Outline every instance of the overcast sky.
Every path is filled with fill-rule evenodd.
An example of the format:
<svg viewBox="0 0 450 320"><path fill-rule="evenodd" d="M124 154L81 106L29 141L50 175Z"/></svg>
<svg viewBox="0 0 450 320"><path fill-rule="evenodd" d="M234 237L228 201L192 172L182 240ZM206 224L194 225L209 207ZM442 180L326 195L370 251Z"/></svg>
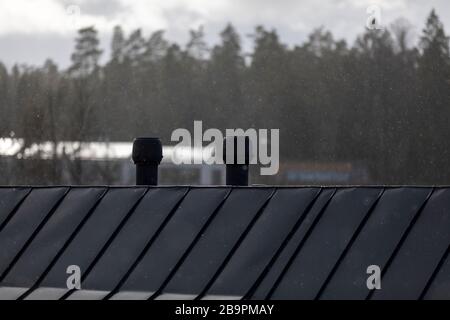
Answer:
<svg viewBox="0 0 450 320"><path fill-rule="evenodd" d="M252 42L245 36L252 32L254 26L261 24L269 28L276 28L283 42L290 45L301 43L313 28L323 26L332 31L336 38L345 38L351 42L356 36L364 31L367 18L366 10L369 5L376 4L381 8L382 23L388 25L399 17L406 18L415 28L416 37L421 32L427 15L434 7L446 27L447 34L450 34L450 0L445 0L158 0L0 0L0 61L10 66L15 62L36 65L41 65L47 58L51 58L64 68L69 64L77 27L94 25L99 32L105 59L109 57L109 43L113 27L119 23L127 33L136 28L142 28L145 36L158 29L165 29L167 39L183 44L187 41L189 29L204 25L208 42L214 44L219 40L217 35L229 21L237 28L244 40L244 49L249 50Z"/></svg>

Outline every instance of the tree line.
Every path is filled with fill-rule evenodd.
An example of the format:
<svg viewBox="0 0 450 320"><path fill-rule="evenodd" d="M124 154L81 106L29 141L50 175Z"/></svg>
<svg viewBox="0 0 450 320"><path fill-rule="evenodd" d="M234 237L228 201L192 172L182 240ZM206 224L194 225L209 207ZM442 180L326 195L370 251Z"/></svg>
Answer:
<svg viewBox="0 0 450 320"><path fill-rule="evenodd" d="M450 180L450 62L449 39L434 9L428 17L417 44L410 44L412 25L400 19L384 30L366 30L351 44L335 38L331 32L321 28L313 30L306 41L294 46L284 45L276 31L258 25L253 32L253 52L244 55L239 34L230 23L220 34L220 43L212 47L205 41L203 28L190 31L190 38L185 46L167 41L162 29L146 37L139 29L126 35L120 26L115 27L111 43L111 56L103 66L98 62L103 54L95 27L79 29L69 68L62 70L49 58L42 67L15 65L10 70L0 63L0 137L21 137L27 146L42 141L131 141L138 136L159 136L165 144L170 144L170 133L177 128L192 128L194 120L202 120L205 127L224 128L280 128L281 162L345 162L360 163L369 169L372 184L448 184ZM64 170L70 172L73 183L82 183L80 164L75 160L59 166L55 149L54 164L49 170L40 170L38 166L30 167L23 161L19 169L43 183L59 183ZM20 180L6 177L10 172L3 170L1 184ZM21 149L16 156L21 159Z"/></svg>

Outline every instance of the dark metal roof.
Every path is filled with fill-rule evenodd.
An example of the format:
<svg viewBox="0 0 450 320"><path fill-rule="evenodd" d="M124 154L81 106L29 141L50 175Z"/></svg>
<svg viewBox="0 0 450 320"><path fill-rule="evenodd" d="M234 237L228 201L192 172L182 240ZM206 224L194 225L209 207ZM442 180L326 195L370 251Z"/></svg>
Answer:
<svg viewBox="0 0 450 320"><path fill-rule="evenodd" d="M450 188L402 187L180 187L1 187L0 195L0 299L173 299L180 298L317 299L450 299ZM66 287L68 265L78 265L82 272L82 290L72 291ZM382 271L381 290L369 290L366 285L368 265L379 265Z"/></svg>

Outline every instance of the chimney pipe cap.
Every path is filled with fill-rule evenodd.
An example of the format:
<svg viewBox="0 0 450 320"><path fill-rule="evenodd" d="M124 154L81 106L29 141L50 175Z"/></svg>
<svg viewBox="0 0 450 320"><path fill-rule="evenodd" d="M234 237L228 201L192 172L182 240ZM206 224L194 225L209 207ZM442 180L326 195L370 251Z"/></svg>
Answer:
<svg viewBox="0 0 450 320"><path fill-rule="evenodd" d="M160 164L163 157L162 150L162 146L161 142L159 138L149 137L139 137L134 140L133 145L132 155L132 159L135 164Z"/></svg>

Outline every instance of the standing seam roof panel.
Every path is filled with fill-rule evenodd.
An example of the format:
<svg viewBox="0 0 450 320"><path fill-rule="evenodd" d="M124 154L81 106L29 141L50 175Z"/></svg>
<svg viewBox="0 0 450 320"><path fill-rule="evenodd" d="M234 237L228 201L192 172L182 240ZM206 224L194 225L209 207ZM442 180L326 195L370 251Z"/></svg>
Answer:
<svg viewBox="0 0 450 320"><path fill-rule="evenodd" d="M234 189L207 229L181 266L164 289L163 292L167 293L186 294L196 297L202 292L227 255L236 243L241 235L261 208L270 195L273 189L256 189L249 191L241 189ZM169 294L167 298L174 298Z"/></svg>
<svg viewBox="0 0 450 320"><path fill-rule="evenodd" d="M382 270L407 228L426 200L431 191L430 189L413 189L396 188L386 190L376 207L364 226L355 242L341 263L320 299L365 299L370 292L366 285L367 275L367 267L371 265L378 265Z"/></svg>
<svg viewBox="0 0 450 320"><path fill-rule="evenodd" d="M234 299L345 299L450 299L450 188L386 187L268 187L0 187L0 299L104 299L193 298L216 299L226 297ZM369 275L365 272L369 263L381 266L381 290L368 290L365 283ZM79 265L82 272L82 290L69 290L66 285L68 265Z"/></svg>
<svg viewBox="0 0 450 320"><path fill-rule="evenodd" d="M345 249L359 224L369 212L371 208L381 194L382 189L342 189L337 191L323 215L300 251L272 296L273 299L314 299L318 293L338 259L340 255Z"/></svg>
<svg viewBox="0 0 450 320"><path fill-rule="evenodd" d="M146 245L154 236L163 223L169 216L176 205L180 201L187 192L187 188L176 188L166 189L150 189L136 208L129 219L114 239L110 246L99 260L83 282L83 290L76 291L68 298L73 299L82 299L86 293L85 290L94 290L96 294L90 293L88 297L100 299L103 298L113 290L124 276L130 269L135 261Z"/></svg>
<svg viewBox="0 0 450 320"><path fill-rule="evenodd" d="M57 204L64 196L69 188L49 188L47 189L36 189L32 190L25 200L14 214L0 233L0 241L1 245L0 256L0 281L2 281L7 271L23 249L38 230L41 225L52 212Z"/></svg>
<svg viewBox="0 0 450 320"><path fill-rule="evenodd" d="M315 199L320 189L279 189L275 194L233 256L207 293L209 295L232 296L241 296L249 291L282 244L284 240L298 220L302 218L308 205Z"/></svg>
<svg viewBox="0 0 450 320"><path fill-rule="evenodd" d="M125 282L119 289L119 293L115 294L120 297L122 291L127 292L134 291L147 292L140 297L148 298L159 290L168 276L199 233L203 227L224 202L230 191L229 188L206 189L196 188L189 192L169 222L161 233L139 262L135 269L130 271Z"/></svg>
<svg viewBox="0 0 450 320"><path fill-rule="evenodd" d="M23 293L29 288L33 286L44 273L70 236L100 198L105 191L105 188L87 188L85 189L71 189L53 214L15 264L5 278L3 282L5 286L18 287L24 288ZM10 298L17 298L20 296L10 296ZM3 297L0 289L0 299Z"/></svg>
<svg viewBox="0 0 450 320"><path fill-rule="evenodd" d="M376 290L371 298L374 299L416 299L420 298L423 291L434 270L444 255L450 243L450 189L441 189L435 191L424 208L419 218L418 218L392 262L385 272L382 278L382 286L381 290Z"/></svg>
<svg viewBox="0 0 450 320"><path fill-rule="evenodd" d="M53 291L51 296L60 298L69 291L66 285L67 275L66 271L68 266L73 265L80 266L82 276L96 258L102 248L106 244L121 222L129 213L132 208L143 195L147 189L144 188L115 188L109 190L103 198L100 203L84 225L39 285L39 288L32 292L26 299L33 299L36 293L39 294L40 288L60 288L60 290Z"/></svg>
<svg viewBox="0 0 450 320"><path fill-rule="evenodd" d="M333 188L323 188L318 196L314 201L309 209L306 213L305 217L295 229L291 237L285 240L288 242L283 246L277 254L276 259L273 263L270 268L264 276L256 286L255 290L251 294L250 298L259 300L264 299L268 299L276 286L282 278L287 270L287 268L295 257L297 251L301 247L301 243L306 240L309 232L313 228L316 221L319 220L324 211L331 200L336 190Z"/></svg>
<svg viewBox="0 0 450 320"><path fill-rule="evenodd" d="M14 209L21 203L31 190L30 188L0 188L0 233L7 221L10 215L14 214Z"/></svg>
<svg viewBox="0 0 450 320"><path fill-rule="evenodd" d="M440 300L450 300L450 244L445 255L443 258L443 264L437 268L439 268L436 273L436 277L433 279L429 279L432 281L428 289L424 294L424 299L427 300L433 299Z"/></svg>

